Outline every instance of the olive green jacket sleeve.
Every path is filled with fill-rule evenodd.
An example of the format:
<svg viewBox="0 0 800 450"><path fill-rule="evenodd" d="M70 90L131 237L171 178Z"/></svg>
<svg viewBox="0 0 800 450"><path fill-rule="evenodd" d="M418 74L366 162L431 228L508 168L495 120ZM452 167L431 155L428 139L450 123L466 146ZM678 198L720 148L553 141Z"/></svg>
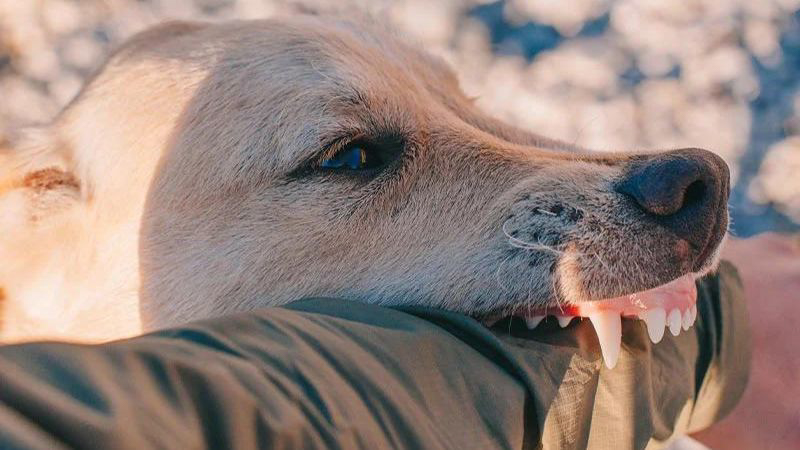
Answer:
<svg viewBox="0 0 800 450"><path fill-rule="evenodd" d="M748 332L740 284L731 265L723 265L719 274L700 283L698 322L677 338L667 334L660 343L652 346L640 321L624 321L622 354L615 370L605 369L590 322L578 321L564 329L549 323L530 332L518 320L501 322L490 330L464 315L422 308L386 308L333 299L308 299L290 305L196 323L131 339L93 346L58 343L37 343L0 347L0 449L115 448L240 448L453 448L604 448L623 449L656 446L678 433L702 429L733 408L746 383L749 360Z"/></svg>

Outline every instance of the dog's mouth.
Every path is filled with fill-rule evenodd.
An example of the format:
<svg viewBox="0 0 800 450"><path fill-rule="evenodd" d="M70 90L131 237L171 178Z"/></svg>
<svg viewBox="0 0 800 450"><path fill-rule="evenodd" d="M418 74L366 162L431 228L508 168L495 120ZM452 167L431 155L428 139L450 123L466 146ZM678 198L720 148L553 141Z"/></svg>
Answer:
<svg viewBox="0 0 800 450"><path fill-rule="evenodd" d="M621 349L622 318L644 320L651 342L658 343L662 338L667 327L675 337L682 329L687 330L694 324L697 314L696 300L697 294L695 282L697 274L686 274L666 284L644 291L613 298L578 303L515 311L513 315L523 319L529 329L535 329L546 317L554 317L562 328L567 326L574 317L589 318L596 332L605 364L609 368L613 368L616 364ZM490 324L501 317L483 319L484 323Z"/></svg>

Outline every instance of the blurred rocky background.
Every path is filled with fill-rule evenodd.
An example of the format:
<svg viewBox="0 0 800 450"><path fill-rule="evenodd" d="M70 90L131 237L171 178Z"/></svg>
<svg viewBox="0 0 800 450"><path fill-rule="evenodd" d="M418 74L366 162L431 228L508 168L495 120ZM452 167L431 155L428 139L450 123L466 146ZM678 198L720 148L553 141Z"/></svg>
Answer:
<svg viewBox="0 0 800 450"><path fill-rule="evenodd" d="M22 125L51 119L79 90L83 81L119 41L152 24L168 19L218 20L267 17L283 12L326 9L342 12L357 8L389 21L456 67L464 90L490 113L533 131L598 150L664 149L690 146L711 149L725 158L732 168L735 188L731 199L734 233L743 237L765 230L800 230L800 17L800 0L400 0L394 1L374 0L0 0L0 138Z"/></svg>

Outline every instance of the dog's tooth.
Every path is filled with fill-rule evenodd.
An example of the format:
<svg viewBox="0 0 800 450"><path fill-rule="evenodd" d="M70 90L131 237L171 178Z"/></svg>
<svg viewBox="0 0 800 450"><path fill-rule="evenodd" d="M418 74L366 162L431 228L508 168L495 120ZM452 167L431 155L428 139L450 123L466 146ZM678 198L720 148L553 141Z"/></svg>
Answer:
<svg viewBox="0 0 800 450"><path fill-rule="evenodd" d="M692 315L692 320L693 324L696 320L697 316L698 313L696 304L693 304L690 310Z"/></svg>
<svg viewBox="0 0 800 450"><path fill-rule="evenodd" d="M693 324L692 315L690 309L686 309L683 314L682 319L682 327L684 331L688 330L691 326Z"/></svg>
<svg viewBox="0 0 800 450"><path fill-rule="evenodd" d="M666 323L666 311L662 308L653 308L653 309L645 311L639 314L639 318L645 322L650 339L654 344L660 342L664 335Z"/></svg>
<svg viewBox="0 0 800 450"><path fill-rule="evenodd" d="M539 323L543 320L545 316L533 316L529 317L525 318L526 325L529 329L533 329L537 327Z"/></svg>
<svg viewBox="0 0 800 450"><path fill-rule="evenodd" d="M575 316L563 315L557 315L556 318L561 328L565 328L571 321L574 317Z"/></svg>
<svg viewBox="0 0 800 450"><path fill-rule="evenodd" d="M610 311L600 311L595 313L590 314L589 318L593 325L597 334L603 358L606 366L610 369L614 368L617 362L619 356L621 345L621 317L618 312Z"/></svg>
<svg viewBox="0 0 800 450"><path fill-rule="evenodd" d="M669 314L667 320L670 331L675 337L679 335L682 323L682 319L680 311L677 309L673 309Z"/></svg>

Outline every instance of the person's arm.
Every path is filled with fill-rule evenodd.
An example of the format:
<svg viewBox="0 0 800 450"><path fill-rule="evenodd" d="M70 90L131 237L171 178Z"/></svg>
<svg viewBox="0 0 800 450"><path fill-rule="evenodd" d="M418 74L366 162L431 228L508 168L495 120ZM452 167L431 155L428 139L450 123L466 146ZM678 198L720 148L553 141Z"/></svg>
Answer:
<svg viewBox="0 0 800 450"><path fill-rule="evenodd" d="M623 449L657 445L678 434L710 425L735 404L747 373L747 340L739 281L730 265L722 265L721 272L701 283L697 325L677 337L667 334L658 345L651 344L641 321L625 320L622 352L616 369L605 369L591 323L577 320L563 330L553 320L529 331L519 319L486 328L468 316L424 308L391 309L334 299L310 299L289 305L196 323L124 341L94 346L53 343L39 343L0 347L0 448L465 448L594 448L600 445Z"/></svg>

